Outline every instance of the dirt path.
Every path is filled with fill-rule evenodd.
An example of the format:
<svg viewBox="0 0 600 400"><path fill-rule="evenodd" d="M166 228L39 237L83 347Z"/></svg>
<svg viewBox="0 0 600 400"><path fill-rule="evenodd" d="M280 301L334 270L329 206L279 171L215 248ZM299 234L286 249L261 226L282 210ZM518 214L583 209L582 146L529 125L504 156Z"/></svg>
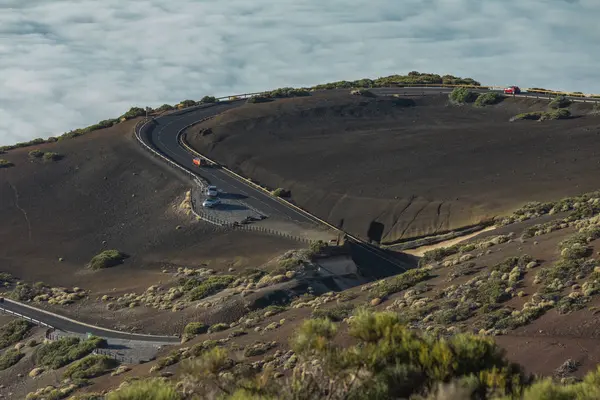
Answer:
<svg viewBox="0 0 600 400"><path fill-rule="evenodd" d="M435 244L422 246L412 249L405 250L402 252L412 255L420 257L424 255L425 252L433 250L440 248L447 247L457 244L475 237L485 232L491 231L497 228L494 226L490 226L476 232L444 241Z"/></svg>

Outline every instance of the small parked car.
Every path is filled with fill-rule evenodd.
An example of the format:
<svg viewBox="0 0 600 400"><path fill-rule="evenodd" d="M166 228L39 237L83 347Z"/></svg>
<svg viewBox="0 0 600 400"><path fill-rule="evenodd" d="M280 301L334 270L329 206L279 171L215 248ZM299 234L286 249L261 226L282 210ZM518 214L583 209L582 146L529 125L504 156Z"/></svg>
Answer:
<svg viewBox="0 0 600 400"><path fill-rule="evenodd" d="M504 89L504 94L519 94L521 93L521 89L517 86L510 86Z"/></svg>
<svg viewBox="0 0 600 400"><path fill-rule="evenodd" d="M202 204L203 207L208 208L212 208L220 204L222 204L221 203L220 199L216 198L207 198Z"/></svg>
<svg viewBox="0 0 600 400"><path fill-rule="evenodd" d="M205 194L210 197L217 197L218 195L218 190L216 186L212 185L211 185L207 187Z"/></svg>

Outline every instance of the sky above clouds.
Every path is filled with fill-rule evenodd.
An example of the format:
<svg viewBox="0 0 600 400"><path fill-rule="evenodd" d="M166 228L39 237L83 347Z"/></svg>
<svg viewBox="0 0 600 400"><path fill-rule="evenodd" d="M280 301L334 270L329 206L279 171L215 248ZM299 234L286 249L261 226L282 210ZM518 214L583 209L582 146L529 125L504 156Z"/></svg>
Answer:
<svg viewBox="0 0 600 400"><path fill-rule="evenodd" d="M156 106L209 95L219 96L266 90L284 86L304 86L344 79L374 78L413 70L471 77L485 84L539 87L600 94L600 0L206 0L102 0L0 0L0 145L41 137L45 138L120 115L132 106Z"/></svg>

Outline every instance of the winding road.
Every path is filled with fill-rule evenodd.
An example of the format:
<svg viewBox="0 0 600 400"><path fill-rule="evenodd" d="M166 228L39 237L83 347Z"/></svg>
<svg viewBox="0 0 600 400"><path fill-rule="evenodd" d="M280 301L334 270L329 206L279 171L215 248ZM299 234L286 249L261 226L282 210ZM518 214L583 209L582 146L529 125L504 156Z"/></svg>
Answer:
<svg viewBox="0 0 600 400"><path fill-rule="evenodd" d="M194 166L192 162L193 156L178 141L179 134L187 127L203 119L242 105L245 99L193 107L167 115L157 117L153 123L147 123L141 126L136 126L136 137L148 148L164 157L164 161L172 163L191 174L201 177L228 193L242 195L246 203L267 216L287 219L302 224L323 225L322 221L309 213L270 195L269 193L253 186L225 168L201 169ZM26 318L44 326L48 326L68 332L83 334L89 333L106 338L172 344L180 342L179 337L145 335L116 331L87 324L21 303L6 299L0 305L0 309ZM393 258L385 251L371 246L348 234L348 239L355 246L352 250L358 257L375 256L381 261L381 266L373 266L381 271L392 268L397 272L399 268L403 270L402 261ZM370 90L378 95L390 95L423 96L451 92L453 88L441 87L396 87L394 88L379 88ZM548 95L523 93L514 97L548 98ZM592 100L575 97L569 97L572 101L580 102ZM473 92L489 92L489 89L477 89Z"/></svg>

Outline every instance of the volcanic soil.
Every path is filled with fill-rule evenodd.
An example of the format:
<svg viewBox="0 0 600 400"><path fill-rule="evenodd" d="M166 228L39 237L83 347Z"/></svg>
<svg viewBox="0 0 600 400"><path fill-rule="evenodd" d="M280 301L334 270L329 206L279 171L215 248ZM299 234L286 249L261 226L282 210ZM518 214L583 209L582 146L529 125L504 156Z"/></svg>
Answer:
<svg viewBox="0 0 600 400"><path fill-rule="evenodd" d="M591 104L575 103L569 107L575 119L553 121L508 121L512 116L523 112L547 109L547 100L509 98L496 105L482 108L449 105L447 94L413 98L414 106L401 106L390 97L371 98L351 95L347 91L315 92L309 97L282 99L267 103L246 104L189 129L186 138L197 150L266 186L291 190L292 200L306 209L349 232L387 244L402 242L414 238L471 226L511 211L530 201L551 200L596 189L598 184L595 178L600 170L599 154L600 118L593 113Z"/></svg>
<svg viewBox="0 0 600 400"><path fill-rule="evenodd" d="M149 286L172 279L172 274L163 274L163 269L173 273L179 267L198 268L202 266L223 272L231 268L241 269L258 266L287 250L300 247L298 243L277 237L239 231L225 231L187 215L178 208L192 184L171 169L144 152L132 136L135 120L73 139L10 151L0 156L14 163L14 167L0 170L0 270L31 284L40 281L52 286L77 287L91 291L90 298L107 293L142 292ZM123 314L113 313L111 317L133 323L132 318L143 324L146 331L161 333L163 326L169 326L170 311L164 313L164 318L157 318L156 310L148 309L146 313ZM85 267L92 257L106 249L116 249L129 255L122 265L98 271L91 271ZM98 311L98 315L82 310L77 306L56 307L60 313L73 314L78 318L103 325L117 321L101 321L109 314ZM50 162L29 158L28 153L34 149L55 152L65 156L62 160Z"/></svg>

